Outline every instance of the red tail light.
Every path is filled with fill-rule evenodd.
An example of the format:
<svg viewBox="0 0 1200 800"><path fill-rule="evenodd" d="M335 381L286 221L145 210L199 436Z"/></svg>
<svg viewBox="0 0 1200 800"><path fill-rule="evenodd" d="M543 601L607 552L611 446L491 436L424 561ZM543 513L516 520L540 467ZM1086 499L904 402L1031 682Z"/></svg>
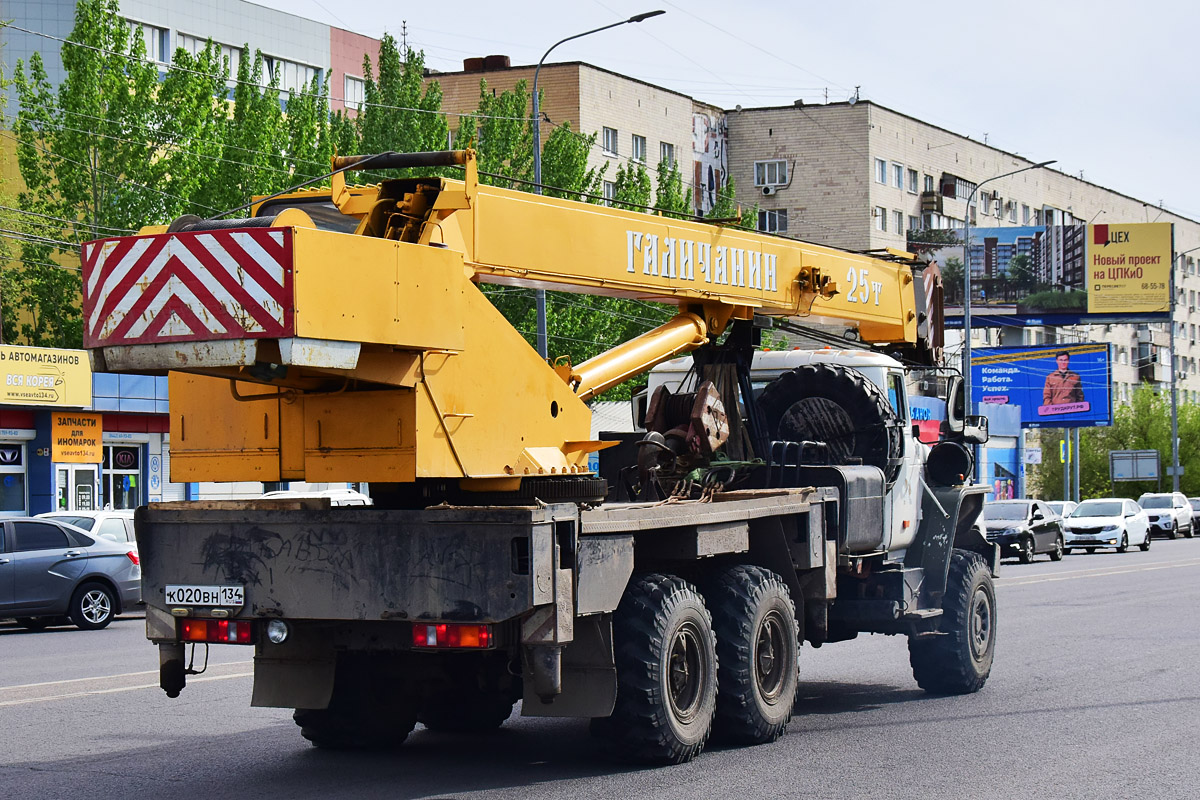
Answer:
<svg viewBox="0 0 1200 800"><path fill-rule="evenodd" d="M252 644L252 623L248 621L238 621L210 619L183 619L180 624L180 634L183 641L219 643Z"/></svg>
<svg viewBox="0 0 1200 800"><path fill-rule="evenodd" d="M133 565L140 565L140 560L139 556L136 552L132 551L128 551L126 554L128 559L132 562Z"/></svg>
<svg viewBox="0 0 1200 800"><path fill-rule="evenodd" d="M413 647L418 648L462 648L483 649L490 648L494 642L490 625L449 623L423 624L418 623L413 625Z"/></svg>

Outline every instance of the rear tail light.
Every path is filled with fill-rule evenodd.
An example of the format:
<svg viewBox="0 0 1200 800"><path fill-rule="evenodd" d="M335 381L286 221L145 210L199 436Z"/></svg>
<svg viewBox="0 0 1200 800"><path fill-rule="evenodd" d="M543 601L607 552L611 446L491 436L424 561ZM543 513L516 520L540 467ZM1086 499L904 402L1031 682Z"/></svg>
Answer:
<svg viewBox="0 0 1200 800"><path fill-rule="evenodd" d="M449 623L427 624L415 623L413 627L413 648L462 648L483 649L490 648L494 642L491 625Z"/></svg>
<svg viewBox="0 0 1200 800"><path fill-rule="evenodd" d="M140 560L139 556L136 552L132 551L128 551L126 554L128 559L132 562L134 566L140 565Z"/></svg>
<svg viewBox="0 0 1200 800"><path fill-rule="evenodd" d="M248 644L252 644L252 623L248 621L242 621L207 619L185 619L180 622L180 631L182 640L196 642Z"/></svg>

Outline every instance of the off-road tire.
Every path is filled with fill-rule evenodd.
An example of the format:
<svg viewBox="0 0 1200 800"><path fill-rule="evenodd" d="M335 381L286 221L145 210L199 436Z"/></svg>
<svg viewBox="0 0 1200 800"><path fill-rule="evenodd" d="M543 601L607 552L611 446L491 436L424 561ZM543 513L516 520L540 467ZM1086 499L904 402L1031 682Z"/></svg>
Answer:
<svg viewBox="0 0 1200 800"><path fill-rule="evenodd" d="M296 709L292 717L301 730L301 735L315 746L324 749L391 749L399 746L416 725L415 705L402 694L402 676L389 670L387 660L359 654L347 654L340 658L336 667L334 688L328 708L322 709Z"/></svg>
<svg viewBox="0 0 1200 800"><path fill-rule="evenodd" d="M1126 553L1129 547L1128 538L1127 534L1123 533L1120 542L1119 546L1116 548L1116 552L1121 553Z"/></svg>
<svg viewBox="0 0 1200 800"><path fill-rule="evenodd" d="M1056 538L1055 543L1049 553L1049 557L1051 561L1057 562L1062 560L1066 551L1063 538L1060 534Z"/></svg>
<svg viewBox="0 0 1200 800"><path fill-rule="evenodd" d="M782 374L764 388L757 401L772 439L790 441L814 441L827 443L833 464L861 463L882 469L889 487L898 475L903 447L903 435L899 418L882 390L857 370L841 365L820 363L800 366Z"/></svg>
<svg viewBox="0 0 1200 800"><path fill-rule="evenodd" d="M791 717L798 685L798 630L795 607L786 584L775 572L756 566L740 565L729 568L706 588L705 599L712 612L718 659L718 688L714 735L722 742L751 745L772 742L783 734Z"/></svg>
<svg viewBox="0 0 1200 800"><path fill-rule="evenodd" d="M111 589L102 583L91 581L79 586L72 597L69 608L70 619L79 628L85 630L99 630L109 626L117 611L117 606L115 596Z"/></svg>
<svg viewBox="0 0 1200 800"><path fill-rule="evenodd" d="M1034 561L1036 554L1036 550L1032 537L1025 537L1020 540L1018 554L1019 561L1023 564L1028 564Z"/></svg>
<svg viewBox="0 0 1200 800"><path fill-rule="evenodd" d="M691 760L702 751L710 735L716 706L718 664L711 617L702 597L691 584L671 575L649 574L636 576L626 589L614 616L614 644L618 685L616 704L610 717L593 721L592 733L608 739L618 757L646 763L677 764Z"/></svg>
<svg viewBox="0 0 1200 800"><path fill-rule="evenodd" d="M938 635L926 638L909 637L910 663L914 677L920 687L931 694L955 695L976 692L986 683L993 662L996 634L996 601L994 585L987 565L981 555L956 548L952 553Z"/></svg>

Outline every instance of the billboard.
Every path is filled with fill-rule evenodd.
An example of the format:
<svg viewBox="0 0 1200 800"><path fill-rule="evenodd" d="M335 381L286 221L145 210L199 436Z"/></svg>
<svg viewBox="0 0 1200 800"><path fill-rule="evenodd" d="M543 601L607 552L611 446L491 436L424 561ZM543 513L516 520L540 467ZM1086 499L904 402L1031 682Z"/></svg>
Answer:
<svg viewBox="0 0 1200 800"><path fill-rule="evenodd" d="M972 350L972 395L977 408L987 404L1013 405L1021 407L1021 425L1025 428L1063 428L1111 425L1111 363L1108 343L1078 343L1039 346L983 348Z"/></svg>
<svg viewBox="0 0 1200 800"><path fill-rule="evenodd" d="M4 374L0 388L0 403L30 406L85 407L92 405L92 374L90 360L86 351L7 345L0 345L0 373Z"/></svg>
<svg viewBox="0 0 1200 800"><path fill-rule="evenodd" d="M969 249L960 243L927 250L942 268L946 282L946 327L962 328L963 271L970 268L972 287L972 327L1092 324L1162 321L1169 319L1170 301L1169 281L1174 233L1170 222L1055 226L971 227Z"/></svg>

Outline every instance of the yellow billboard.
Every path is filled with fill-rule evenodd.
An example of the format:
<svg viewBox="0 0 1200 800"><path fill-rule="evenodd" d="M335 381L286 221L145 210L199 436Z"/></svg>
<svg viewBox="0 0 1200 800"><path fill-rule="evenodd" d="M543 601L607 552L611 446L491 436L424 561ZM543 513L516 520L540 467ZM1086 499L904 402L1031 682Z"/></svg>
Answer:
<svg viewBox="0 0 1200 800"><path fill-rule="evenodd" d="M101 462L102 452L102 419L100 414L76 412L56 412L52 415L52 458L55 463L81 463L96 464Z"/></svg>
<svg viewBox="0 0 1200 800"><path fill-rule="evenodd" d="M92 373L87 351L43 348L7 345L0 345L0 404L35 406L86 407L92 404Z"/></svg>
<svg viewBox="0 0 1200 800"><path fill-rule="evenodd" d="M1165 313L1170 311L1170 276L1173 240L1172 225L1168 223L1134 223L1130 224L1100 224L1089 226L1085 267L1087 278L1088 313Z"/></svg>

